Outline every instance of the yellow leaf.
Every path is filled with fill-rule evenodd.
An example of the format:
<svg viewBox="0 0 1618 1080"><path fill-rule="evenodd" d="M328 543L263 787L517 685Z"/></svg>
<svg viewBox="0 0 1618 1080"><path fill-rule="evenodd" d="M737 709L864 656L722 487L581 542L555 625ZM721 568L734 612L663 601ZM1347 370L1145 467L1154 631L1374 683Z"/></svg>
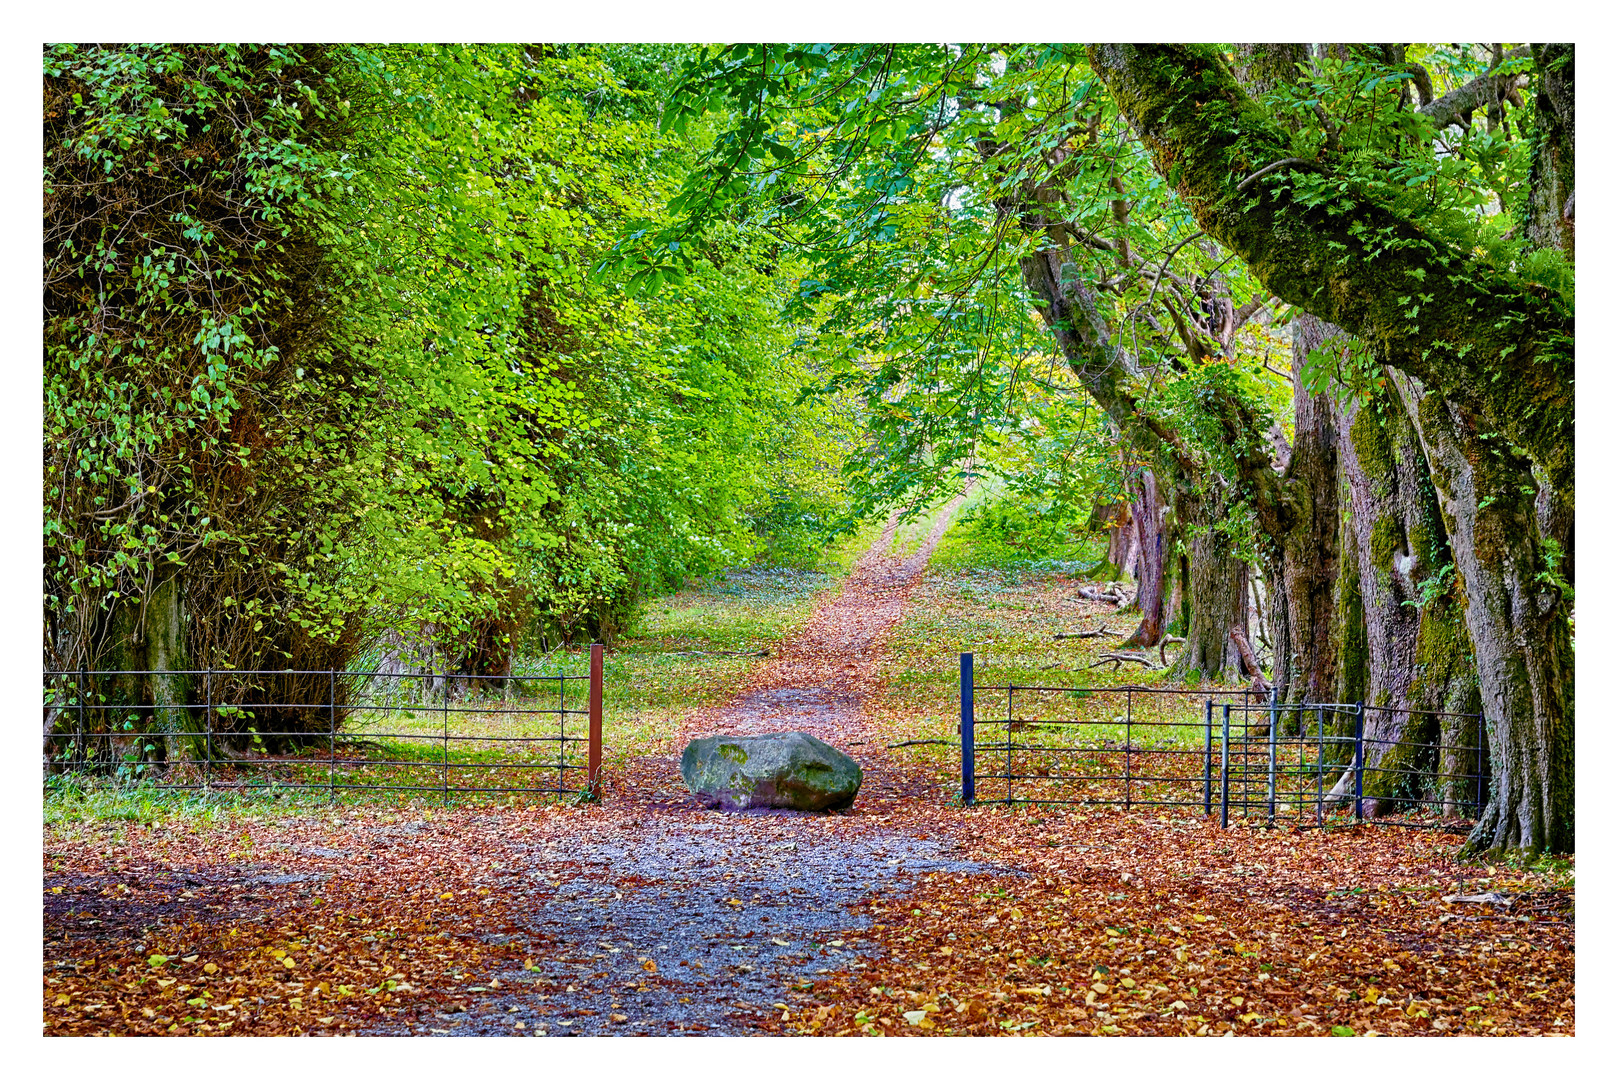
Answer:
<svg viewBox="0 0 1618 1080"><path fill-rule="evenodd" d="M69 995L65 993L59 993L55 1000L55 1004L59 1006L64 1006L69 1004L71 999Z"/></svg>
<svg viewBox="0 0 1618 1080"><path fill-rule="evenodd" d="M281 961L285 968L290 969L295 966L295 962L293 958L289 957L285 957Z"/></svg>
<svg viewBox="0 0 1618 1080"><path fill-rule="evenodd" d="M220 969L215 963L211 962L205 964L203 969L206 974L216 974Z"/></svg>

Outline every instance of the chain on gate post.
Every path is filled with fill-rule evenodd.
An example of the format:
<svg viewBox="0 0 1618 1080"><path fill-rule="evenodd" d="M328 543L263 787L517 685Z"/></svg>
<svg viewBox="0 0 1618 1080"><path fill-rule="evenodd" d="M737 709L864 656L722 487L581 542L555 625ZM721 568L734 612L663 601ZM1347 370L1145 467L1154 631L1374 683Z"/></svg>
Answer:
<svg viewBox="0 0 1618 1080"><path fill-rule="evenodd" d="M1363 746L1364 702L1360 701L1355 704L1354 789L1354 814L1357 821L1363 820L1363 779L1364 759Z"/></svg>
<svg viewBox="0 0 1618 1080"><path fill-rule="evenodd" d="M589 676L589 698L588 709L589 735L587 762L587 790L591 798L600 798L600 772L602 761L603 693L604 675L604 644L597 643L591 645Z"/></svg>
<svg viewBox="0 0 1618 1080"><path fill-rule="evenodd" d="M1205 742L1204 765L1204 810L1205 816L1211 814L1211 779L1212 757L1212 723L1213 701L1209 697L1205 702Z"/></svg>
<svg viewBox="0 0 1618 1080"><path fill-rule="evenodd" d="M1227 702L1223 707L1223 722L1221 756L1221 828L1228 828L1229 792L1229 754L1230 732L1230 706Z"/></svg>
<svg viewBox="0 0 1618 1080"><path fill-rule="evenodd" d="M961 653L960 658L960 684L961 706L960 719L962 803L966 806L972 806L975 800L975 749L973 663L973 653Z"/></svg>

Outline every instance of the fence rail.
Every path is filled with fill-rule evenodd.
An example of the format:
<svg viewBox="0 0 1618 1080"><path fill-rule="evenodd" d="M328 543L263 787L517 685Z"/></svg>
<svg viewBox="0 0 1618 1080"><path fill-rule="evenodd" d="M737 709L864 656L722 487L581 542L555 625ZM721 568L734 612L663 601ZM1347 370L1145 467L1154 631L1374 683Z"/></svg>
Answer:
<svg viewBox="0 0 1618 1080"><path fill-rule="evenodd" d="M1222 827L1235 816L1320 826L1335 820L1385 819L1398 824L1440 824L1478 817L1487 798L1487 757L1480 714L1381 709L1361 703L1287 704L1253 690L1210 691L1131 686L1096 687L975 684L972 653L962 653L960 670L962 802L1047 803L1133 807L1186 807L1219 814ZM1430 730L1434 736L1386 738L1367 730L1367 716L1403 714L1402 731ZM992 708L982 708L985 694L995 697Z"/></svg>
<svg viewBox="0 0 1618 1080"><path fill-rule="evenodd" d="M44 672L44 766L47 772L161 776L161 787L178 790L300 790L338 792L534 793L599 795L602 758L603 646L591 646L588 674L500 675L406 672L184 670L180 671L89 670Z"/></svg>

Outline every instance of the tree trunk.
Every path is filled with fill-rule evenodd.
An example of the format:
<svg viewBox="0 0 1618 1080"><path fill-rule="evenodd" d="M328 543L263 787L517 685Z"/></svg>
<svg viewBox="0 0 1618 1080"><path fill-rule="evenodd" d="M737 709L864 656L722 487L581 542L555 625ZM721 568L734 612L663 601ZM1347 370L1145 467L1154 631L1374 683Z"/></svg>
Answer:
<svg viewBox="0 0 1618 1080"><path fill-rule="evenodd" d="M1530 191L1527 212L1527 235L1537 247L1561 250L1571 264L1575 256L1574 202L1575 156L1574 45L1568 42L1532 46L1536 67L1540 70L1535 101L1535 155L1530 166Z"/></svg>
<svg viewBox="0 0 1618 1080"><path fill-rule="evenodd" d="M1450 537L1465 598L1464 618L1471 640L1487 730L1493 780L1488 806L1468 840L1471 851L1517 848L1570 852L1574 846L1573 663L1567 598L1545 573L1545 556L1537 523L1531 467L1499 438L1482 438L1477 417L1436 395L1427 395L1417 380L1397 374L1394 383L1420 435Z"/></svg>
<svg viewBox="0 0 1618 1080"><path fill-rule="evenodd" d="M1164 509L1156 479L1151 470L1143 470L1129 481L1133 497L1131 511L1136 524L1139 547L1135 603L1141 614L1141 622L1133 633L1123 642L1121 647L1149 647L1157 645L1164 635L1164 604L1165 560Z"/></svg>
<svg viewBox="0 0 1618 1080"><path fill-rule="evenodd" d="M1095 44L1087 49L1092 68L1153 157L1155 167L1185 200L1200 228L1243 261L1273 294L1340 326L1375 347L1384 361L1482 418L1540 465L1552 487L1571 498L1574 484L1572 314L1559 299L1447 243L1385 206L1347 189L1328 201L1301 197L1297 173L1325 174L1332 164L1296 158L1289 133L1243 91L1215 47L1160 44ZM1412 311L1412 290L1419 294L1419 318Z"/></svg>
<svg viewBox="0 0 1618 1080"><path fill-rule="evenodd" d="M1333 638L1339 643L1339 663L1332 699L1338 702L1353 702L1365 699L1367 683L1367 634L1357 558L1340 559L1338 577L1334 590ZM1353 550L1355 545L1352 515L1344 481L1341 493L1339 520L1339 550Z"/></svg>
<svg viewBox="0 0 1618 1080"><path fill-rule="evenodd" d="M1243 680L1239 653L1229 634L1233 630L1248 634L1248 566L1233 551L1228 535L1199 519L1212 513L1207 501L1183 490L1177 502L1186 509L1187 530L1193 534L1190 545L1190 592L1191 614L1184 648L1166 677L1172 681L1238 682Z"/></svg>
<svg viewBox="0 0 1618 1080"><path fill-rule="evenodd" d="M1285 624L1285 637L1277 626L1275 673L1277 684L1288 703L1332 701L1338 680L1340 636L1334 632L1337 614L1334 598L1339 573L1338 428L1329 397L1309 394L1302 384L1302 372L1309 353L1341 333L1336 327L1304 313L1293 322L1292 376L1294 403L1294 436L1285 476L1287 501L1284 532L1278 538L1280 571L1271 575L1281 582L1282 601L1270 600Z"/></svg>
<svg viewBox="0 0 1618 1080"><path fill-rule="evenodd" d="M1126 572L1123 566L1128 546L1128 503L1098 504L1093 509L1085 530L1092 533L1105 528L1108 534L1108 548L1103 562L1093 572L1098 580L1107 581L1121 579Z"/></svg>

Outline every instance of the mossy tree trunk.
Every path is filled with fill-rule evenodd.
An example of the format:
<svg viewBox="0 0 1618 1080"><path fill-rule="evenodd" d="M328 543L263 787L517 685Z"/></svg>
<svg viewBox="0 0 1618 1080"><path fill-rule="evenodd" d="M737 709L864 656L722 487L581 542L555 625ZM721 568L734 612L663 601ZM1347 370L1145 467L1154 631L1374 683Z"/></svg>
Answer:
<svg viewBox="0 0 1618 1080"><path fill-rule="evenodd" d="M1273 294L1342 327L1377 350L1384 362L1415 378L1505 435L1543 469L1551 487L1571 498L1574 482L1572 316L1556 302L1372 201L1347 190L1324 206L1296 197L1291 172L1329 172L1331 162L1309 163L1293 158L1287 133L1240 86L1215 48L1171 45L1098 45L1089 47L1090 63L1164 175L1190 207L1200 227L1243 261ZM1413 317L1408 298L1414 288L1423 296L1419 313Z"/></svg>
<svg viewBox="0 0 1618 1080"><path fill-rule="evenodd" d="M1240 258L1273 293L1358 336L1404 381L1401 393L1419 432L1454 548L1488 727L1494 784L1490 807L1469 841L1474 848L1572 848L1572 652L1564 600L1549 584L1532 494L1546 487L1571 510L1574 487L1572 313L1547 291L1530 288L1347 187L1327 205L1297 197L1294 173L1332 173L1331 156L1309 163L1292 157L1286 131L1243 91L1215 49L1166 45L1092 45L1091 64L1202 228ZM1406 303L1414 288L1422 296L1419 314ZM1567 94L1566 135L1571 148L1571 98ZM1571 53L1563 63L1571 82Z"/></svg>
<svg viewBox="0 0 1618 1080"><path fill-rule="evenodd" d="M1398 392L1422 439L1444 519L1450 532L1487 728L1492 778L1489 804L1467 842L1473 851L1519 848L1565 852L1574 845L1573 662L1567 597L1548 573L1535 510L1535 491L1530 463L1496 438L1487 438L1478 417L1424 389L1417 379L1397 377Z"/></svg>
<svg viewBox="0 0 1618 1080"><path fill-rule="evenodd" d="M1217 510L1213 499L1182 490L1178 500L1190 537L1190 616L1184 647L1166 677L1168 681L1244 682L1241 658L1230 636L1232 629L1249 636L1249 567L1234 549L1229 534L1215 527Z"/></svg>
<svg viewBox="0 0 1618 1080"><path fill-rule="evenodd" d="M1292 368L1294 407L1294 438L1284 474L1284 504L1264 520L1271 542L1271 577L1282 584L1270 604L1277 623L1275 681L1284 700L1294 703L1332 701L1339 668L1340 637L1336 632L1334 595L1339 571L1338 516L1338 431L1328 398L1308 393L1302 385L1302 368L1310 352L1336 332L1336 328L1304 313L1294 321Z"/></svg>

